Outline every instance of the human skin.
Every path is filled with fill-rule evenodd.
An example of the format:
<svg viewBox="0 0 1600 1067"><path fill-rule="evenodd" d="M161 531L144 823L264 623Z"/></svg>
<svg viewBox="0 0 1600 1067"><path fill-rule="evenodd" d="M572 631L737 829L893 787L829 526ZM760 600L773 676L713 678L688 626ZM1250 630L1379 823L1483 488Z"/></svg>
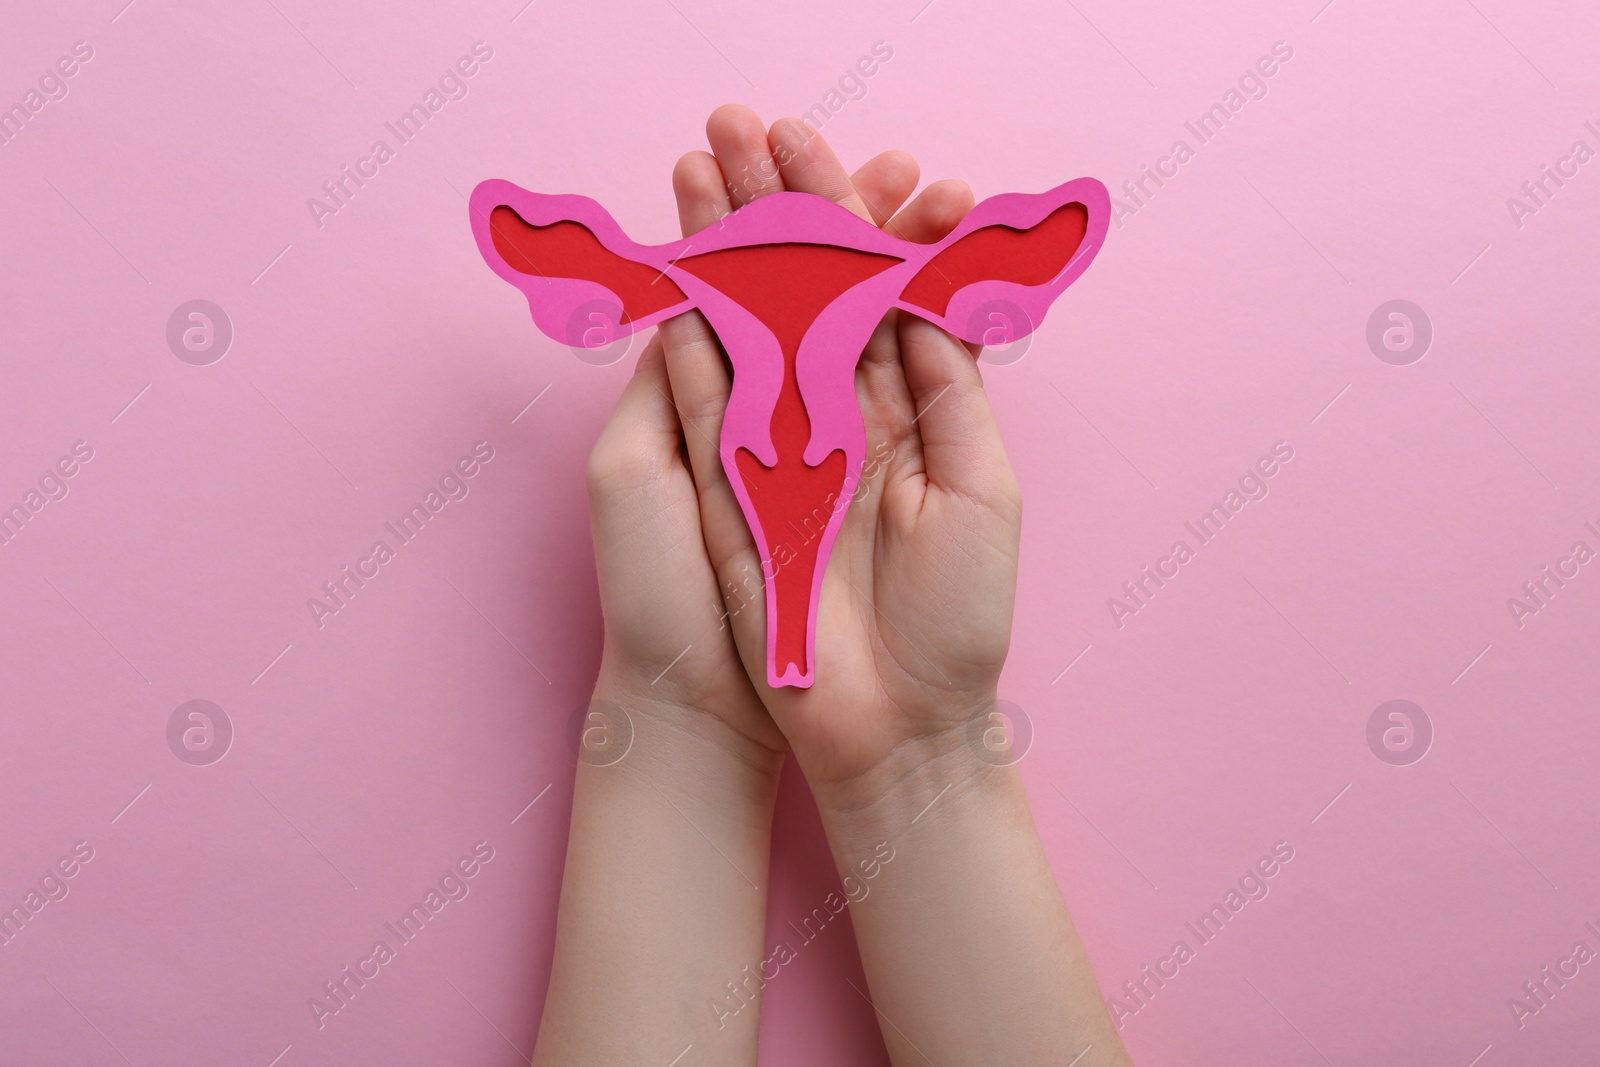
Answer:
<svg viewBox="0 0 1600 1067"><path fill-rule="evenodd" d="M698 311L664 322L649 343L590 459L587 478L606 637L595 706L625 709L635 734L626 758L605 767L580 760L549 992L534 1060L543 1067L624 1062L755 1063L758 1003L718 1020L707 1004L768 954L763 942L772 809L783 753L791 750L816 799L841 879L892 850L851 912L873 1004L893 1064L1128 1064L1037 836L1017 769L980 760L968 739L969 723L991 711L1009 642L1022 502L970 348L922 319L892 311L873 333L856 374L869 454L885 458L850 506L823 583L812 689L767 687L760 559L716 450L731 373L716 340ZM685 237L758 197L787 189L822 195L906 240L930 243L945 237L974 205L964 182L934 182L906 206L920 173L904 152L883 153L848 175L820 135L789 118L766 129L753 111L730 104L707 121L710 151L681 158L672 178Z"/></svg>

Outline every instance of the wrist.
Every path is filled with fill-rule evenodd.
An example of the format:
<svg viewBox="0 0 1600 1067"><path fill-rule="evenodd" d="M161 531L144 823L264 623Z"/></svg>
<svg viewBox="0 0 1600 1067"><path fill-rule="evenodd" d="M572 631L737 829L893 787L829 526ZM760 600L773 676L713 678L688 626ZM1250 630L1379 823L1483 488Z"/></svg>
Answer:
<svg viewBox="0 0 1600 1067"><path fill-rule="evenodd" d="M873 889L871 898L858 902L856 920L859 925L880 911L913 908L956 914L966 906L941 906L938 901L968 900L997 864L1038 848L1037 835L1020 775L1014 766L995 767L973 758L963 747L908 755L895 776L857 782L846 796L831 792L816 799L838 874ZM863 881L874 874L873 858L889 869L869 883Z"/></svg>
<svg viewBox="0 0 1600 1067"><path fill-rule="evenodd" d="M693 705L670 692L655 692L628 672L602 667L592 699L576 715L568 736L585 771L620 779L641 779L675 798L712 810L737 811L771 806L784 753L754 739L730 721L729 709Z"/></svg>
<svg viewBox="0 0 1600 1067"><path fill-rule="evenodd" d="M1005 745L996 746L993 726L983 710L973 715L954 717L936 729L929 729L895 743L865 771L837 781L811 783L818 807L831 837L876 841L901 835L936 819L944 809L1027 805L1019 774Z"/></svg>

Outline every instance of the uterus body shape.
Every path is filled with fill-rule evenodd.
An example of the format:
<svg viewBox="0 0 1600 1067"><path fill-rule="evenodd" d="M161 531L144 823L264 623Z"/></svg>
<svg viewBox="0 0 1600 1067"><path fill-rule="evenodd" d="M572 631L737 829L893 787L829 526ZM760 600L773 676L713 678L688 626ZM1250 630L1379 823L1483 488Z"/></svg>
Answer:
<svg viewBox="0 0 1600 1067"><path fill-rule="evenodd" d="M863 471L867 443L854 385L856 366L873 329L893 307L931 321L959 338L976 343L1012 342L1033 331L1054 299L1086 269L1105 240L1110 216L1107 191L1096 179L1079 178L1041 194L1004 194L984 200L941 242L926 245L901 240L820 196L790 191L759 198L690 238L662 245L638 245L592 198L531 192L498 178L478 184L470 199L470 219L478 247L491 269L526 295L536 326L552 339L580 348L603 347L630 333L696 308L704 315L727 354L734 373L719 445L720 457L761 557L765 581L767 680L771 686L809 687L814 681L818 608L829 555Z"/></svg>

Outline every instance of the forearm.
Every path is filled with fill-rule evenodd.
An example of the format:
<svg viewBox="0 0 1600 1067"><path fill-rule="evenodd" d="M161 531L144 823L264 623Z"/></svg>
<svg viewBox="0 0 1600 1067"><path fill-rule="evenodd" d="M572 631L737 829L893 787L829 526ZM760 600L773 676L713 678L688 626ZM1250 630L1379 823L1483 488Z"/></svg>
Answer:
<svg viewBox="0 0 1600 1067"><path fill-rule="evenodd" d="M1002 1063L1019 1066L1121 1067L1130 1063L1107 1016L1101 995L1048 864L1016 768L992 766L975 758L959 729L940 739L900 747L870 778L831 788L818 798L840 875L863 879L862 860L888 844L894 857L878 869L851 913L879 1023L895 1067L935 1063L943 1067Z"/></svg>
<svg viewBox="0 0 1600 1067"><path fill-rule="evenodd" d="M557 929L554 963L535 1056L537 1067L569 1067L623 1063L671 1064L691 1044L694 1064L749 1065L756 1063L757 1006L718 1020L707 1006L711 998L726 997L725 982L741 979L743 966L761 960L772 810L777 778L777 757L738 739L719 722L697 712L632 704L633 743L623 758L609 765L579 762Z"/></svg>

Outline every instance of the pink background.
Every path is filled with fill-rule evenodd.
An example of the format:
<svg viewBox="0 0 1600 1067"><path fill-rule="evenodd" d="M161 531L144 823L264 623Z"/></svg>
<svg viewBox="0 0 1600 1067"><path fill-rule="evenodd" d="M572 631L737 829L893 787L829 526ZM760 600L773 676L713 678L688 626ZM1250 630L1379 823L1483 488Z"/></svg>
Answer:
<svg viewBox="0 0 1600 1067"><path fill-rule="evenodd" d="M596 672L599 629L581 463L633 360L595 368L535 331L522 298L478 259L461 196L485 176L598 198L640 242L678 237L667 175L716 103L742 99L770 117L809 109L880 39L895 54L823 128L848 163L890 146L912 150L928 178L965 176L982 197L1092 174L1116 189L1184 137L1196 155L1119 226L1017 363L985 369L1028 503L1016 636L1001 695L1026 710L1037 736L1022 765L1053 863L1108 994L1152 964L1277 841L1295 858L1123 1028L1140 1064L1582 1064L1599 1057L1600 963L1587 966L1519 1030L1506 1001L1600 925L1595 644L1600 628L1600 566L1588 565L1520 629L1505 602L1600 522L1594 304L1600 161L1590 162L1519 228L1505 202L1600 124L1599 16L1582 6L1478 0L1133 6L1090 0L998 10L967 0L777 6L689 1L317 5L300 0L211 5L96 0L10 10L0 42L0 103L11 104L80 39L95 55L0 152L0 241L7 263L0 350L0 507L11 507L80 439L95 456L0 552L0 904L9 909L78 840L95 856L0 954L0 1063L513 1064L532 1047L547 971L574 759L564 731ZM865 1065L885 1061L843 924L786 967L764 1003L764 1063ZM477 841L496 849L470 889L319 1032L306 1004ZM480 439L496 450L469 490L319 631L305 604ZM1225 530L1119 630L1106 604L1279 440L1295 455ZM339 173L479 39L494 58L321 229L305 203ZM789 778L777 828L770 909L775 924L809 910L834 882L802 785ZM187 766L167 747L167 718L192 698L220 704L237 734L220 763ZM167 316L193 297L220 304L236 332L224 359L192 367L167 348ZM1393 367L1367 348L1367 316L1394 297L1425 308L1436 335L1424 359ZM1424 760L1393 767L1367 747L1368 716L1397 697L1421 706L1435 734ZM1207 145L1184 130L1280 39L1294 55Z"/></svg>

